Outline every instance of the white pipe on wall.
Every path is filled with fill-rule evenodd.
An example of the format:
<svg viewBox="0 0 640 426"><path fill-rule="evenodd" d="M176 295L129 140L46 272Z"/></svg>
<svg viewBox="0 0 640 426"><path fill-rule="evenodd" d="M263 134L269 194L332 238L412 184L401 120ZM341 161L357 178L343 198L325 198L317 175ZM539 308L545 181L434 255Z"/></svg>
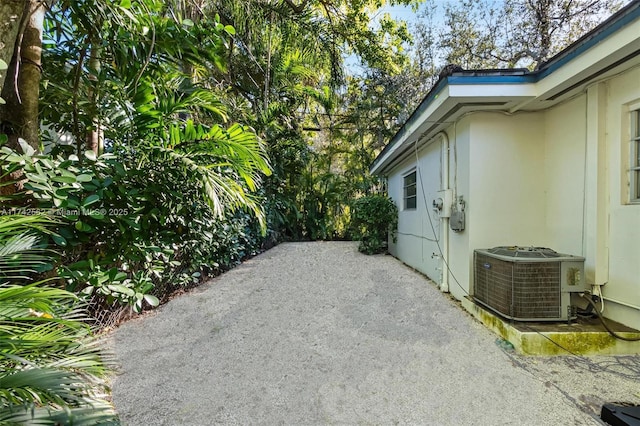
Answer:
<svg viewBox="0 0 640 426"><path fill-rule="evenodd" d="M440 289L444 292L449 292L449 217L441 217L442 241L442 277ZM443 131L439 133L442 137L441 154L442 160L442 190L449 190L449 148L450 142L447 133ZM451 206L444 206L445 209L449 209Z"/></svg>

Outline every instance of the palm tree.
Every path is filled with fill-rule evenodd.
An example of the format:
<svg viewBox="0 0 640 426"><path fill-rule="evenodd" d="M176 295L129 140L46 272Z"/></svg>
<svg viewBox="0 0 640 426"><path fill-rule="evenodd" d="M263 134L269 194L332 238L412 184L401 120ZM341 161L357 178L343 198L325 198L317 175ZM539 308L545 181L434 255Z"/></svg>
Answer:
<svg viewBox="0 0 640 426"><path fill-rule="evenodd" d="M103 379L107 371L106 364L88 326L83 322L86 318L82 305L74 294L47 285L46 281L29 282L29 277L46 267L52 259L38 244L39 236L51 224L51 220L42 216L8 216L0 216L0 424L15 425L31 424L46 425L69 424L80 425L119 424L112 406L100 397L106 390Z"/></svg>
<svg viewBox="0 0 640 426"><path fill-rule="evenodd" d="M141 168L151 163L163 162L188 173L190 182L202 189L202 194L218 217L226 210L232 211L242 206L255 214L264 227L263 212L253 193L260 185L261 177L271 173L264 146L251 127L230 122L224 103L206 80L209 75L224 70L225 44L234 31L232 27L223 25L215 18L196 17L200 6L198 1L157 2L139 0L120 7L107 0L97 0L90 9L78 1L59 2L47 17L48 29L45 33L49 48L45 50L44 75L53 83L43 94L43 121L58 132L74 135L82 152L83 135L98 121L108 149L120 153L128 151ZM103 62L97 71L86 76L84 61L94 47L77 42L91 37L98 39ZM108 18L109 25L99 26Z"/></svg>

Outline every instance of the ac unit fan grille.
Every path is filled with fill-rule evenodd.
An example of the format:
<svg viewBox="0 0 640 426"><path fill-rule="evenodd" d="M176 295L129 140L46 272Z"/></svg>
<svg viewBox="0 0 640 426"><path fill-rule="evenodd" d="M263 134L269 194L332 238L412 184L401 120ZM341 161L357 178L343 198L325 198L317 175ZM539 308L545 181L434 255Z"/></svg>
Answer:
<svg viewBox="0 0 640 426"><path fill-rule="evenodd" d="M498 312L514 318L552 319L560 317L561 297L560 272L560 262L527 263L523 262L509 262L497 259L478 253L476 257L475 272L476 270L474 298Z"/></svg>

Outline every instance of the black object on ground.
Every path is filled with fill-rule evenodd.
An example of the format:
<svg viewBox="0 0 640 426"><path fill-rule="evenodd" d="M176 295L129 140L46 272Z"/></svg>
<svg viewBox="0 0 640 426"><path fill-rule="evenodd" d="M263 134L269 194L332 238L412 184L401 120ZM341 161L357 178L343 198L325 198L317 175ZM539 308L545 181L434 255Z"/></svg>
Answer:
<svg viewBox="0 0 640 426"><path fill-rule="evenodd" d="M603 405L601 412L601 419L608 424L612 426L640 426L640 406L621 403L608 403Z"/></svg>

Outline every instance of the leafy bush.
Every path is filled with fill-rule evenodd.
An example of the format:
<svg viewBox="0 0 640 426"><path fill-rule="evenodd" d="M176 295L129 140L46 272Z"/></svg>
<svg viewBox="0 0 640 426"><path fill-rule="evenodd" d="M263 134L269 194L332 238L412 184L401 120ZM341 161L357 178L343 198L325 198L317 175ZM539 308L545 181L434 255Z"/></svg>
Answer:
<svg viewBox="0 0 640 426"><path fill-rule="evenodd" d="M147 151L147 161L141 161L139 152L124 149L97 157L90 151L81 159L74 155L68 157L37 154L23 143L24 154L5 147L0 148L0 161L11 170L22 170L24 192L15 195L22 200L30 200L32 208L16 210L28 212L44 212L57 216L58 222L48 242L57 245L62 251L58 271L68 289L93 300L97 306L130 305L138 312L146 306L154 306L177 289L192 286L206 276L226 270L248 256L258 252L264 239L262 220L240 209L214 209L209 192L221 179L216 179L208 189L196 170L198 165L174 153L168 159L164 150L152 162ZM217 197L214 204L220 204L224 198ZM255 202L249 209L260 209Z"/></svg>
<svg viewBox="0 0 640 426"><path fill-rule="evenodd" d="M398 219L398 211L396 206L390 198L382 195L371 195L359 198L353 204L352 217L352 221L351 225L355 239L360 240L359 251L368 254L380 253L386 250L389 232L394 242L395 242Z"/></svg>
<svg viewBox="0 0 640 426"><path fill-rule="evenodd" d="M145 294L154 287L147 280L119 270L126 262L139 261L149 253L142 244L139 212L144 207L137 191L130 190L125 191L121 184L127 181L128 174L124 164L111 155L97 157L90 150L81 161L75 154L65 158L60 156L36 155L32 148L22 143L23 154L2 147L1 151L3 163L20 169L25 179L23 183L25 193L15 195L32 200L30 208L18 208L15 212L50 214L58 219L55 230L50 236L50 242L64 249L59 272L68 284L67 289L89 295L96 293L104 296L110 305L115 301L129 303L140 310L144 299L152 305L157 305L155 298ZM142 281L141 285L131 284Z"/></svg>

